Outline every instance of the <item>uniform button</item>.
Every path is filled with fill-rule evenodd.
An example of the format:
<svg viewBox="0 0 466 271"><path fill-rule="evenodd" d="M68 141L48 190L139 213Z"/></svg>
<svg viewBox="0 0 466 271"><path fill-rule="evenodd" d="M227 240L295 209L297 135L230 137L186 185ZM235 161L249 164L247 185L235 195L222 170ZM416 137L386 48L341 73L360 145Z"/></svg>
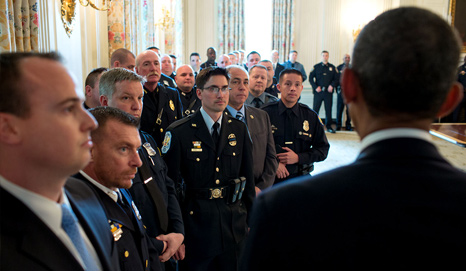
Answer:
<svg viewBox="0 0 466 271"><path fill-rule="evenodd" d="M218 158L217 156L217 160L220 160L219 156Z"/></svg>
<svg viewBox="0 0 466 271"><path fill-rule="evenodd" d="M175 119L177 119L177 116L175 116Z"/></svg>
<svg viewBox="0 0 466 271"><path fill-rule="evenodd" d="M236 154L237 153L233 152L233 156L236 156Z"/></svg>
<svg viewBox="0 0 466 271"><path fill-rule="evenodd" d="M160 132L163 133L163 128L162 129L161 127Z"/></svg>
<svg viewBox="0 0 466 271"><path fill-rule="evenodd" d="M199 163L200 159L201 158L196 158L196 162L197 160Z"/></svg>
<svg viewBox="0 0 466 271"><path fill-rule="evenodd" d="M217 184L220 184L220 181L218 179L214 182Z"/></svg>
<svg viewBox="0 0 466 271"><path fill-rule="evenodd" d="M217 166L216 171L217 172L219 172L219 168Z"/></svg>
<svg viewBox="0 0 466 271"><path fill-rule="evenodd" d="M129 252L127 251L125 251L124 255L126 258L129 257Z"/></svg>
<svg viewBox="0 0 466 271"><path fill-rule="evenodd" d="M193 215L193 211L190 211L189 214L192 215Z"/></svg>

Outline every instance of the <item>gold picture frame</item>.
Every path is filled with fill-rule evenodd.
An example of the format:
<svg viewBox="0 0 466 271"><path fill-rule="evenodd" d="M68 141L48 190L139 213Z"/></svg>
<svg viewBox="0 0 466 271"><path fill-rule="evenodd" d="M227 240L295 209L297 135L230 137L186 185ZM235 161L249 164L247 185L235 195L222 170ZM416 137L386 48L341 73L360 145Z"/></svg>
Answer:
<svg viewBox="0 0 466 271"><path fill-rule="evenodd" d="M464 16L464 14L466 14L466 1L460 0L462 1L450 0L449 13L451 17L451 25L456 28L460 36L462 43L462 52L466 54L466 16ZM463 15L463 16L455 16L459 14Z"/></svg>

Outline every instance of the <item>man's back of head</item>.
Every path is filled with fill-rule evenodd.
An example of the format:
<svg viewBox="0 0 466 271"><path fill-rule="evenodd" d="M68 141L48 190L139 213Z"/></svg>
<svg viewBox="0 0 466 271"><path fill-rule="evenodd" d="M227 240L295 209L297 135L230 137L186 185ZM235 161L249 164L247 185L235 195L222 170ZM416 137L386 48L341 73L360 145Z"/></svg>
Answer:
<svg viewBox="0 0 466 271"><path fill-rule="evenodd" d="M120 67L125 68L129 70L134 70L135 64L135 55L130 51L124 48L119 48L112 53L110 62L111 68Z"/></svg>
<svg viewBox="0 0 466 271"><path fill-rule="evenodd" d="M400 8L382 14L365 27L359 36L354 48L352 68L359 82L370 113L375 117L396 116L400 122L421 119L434 119L454 81L460 49L458 39L450 27L443 19L428 11L415 8Z"/></svg>

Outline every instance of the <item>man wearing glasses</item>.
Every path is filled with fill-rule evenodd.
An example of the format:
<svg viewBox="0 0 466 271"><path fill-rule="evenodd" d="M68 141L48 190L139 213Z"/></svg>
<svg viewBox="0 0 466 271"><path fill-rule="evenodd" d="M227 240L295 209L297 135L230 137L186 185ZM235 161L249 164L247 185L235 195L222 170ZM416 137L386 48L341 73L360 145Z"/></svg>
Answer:
<svg viewBox="0 0 466 271"><path fill-rule="evenodd" d="M174 123L168 127L162 150L168 169L168 175L176 182L185 186L184 192L179 198L185 225L185 242L180 249L179 254L186 248L186 259L180 263L181 270L227 270L236 271L239 256L242 250L248 229L247 219L255 194L252 155L252 144L245 124L241 121L223 113L229 101L229 78L225 69L217 67L209 67L202 70L196 78L197 94L202 103L202 107L192 115Z"/></svg>

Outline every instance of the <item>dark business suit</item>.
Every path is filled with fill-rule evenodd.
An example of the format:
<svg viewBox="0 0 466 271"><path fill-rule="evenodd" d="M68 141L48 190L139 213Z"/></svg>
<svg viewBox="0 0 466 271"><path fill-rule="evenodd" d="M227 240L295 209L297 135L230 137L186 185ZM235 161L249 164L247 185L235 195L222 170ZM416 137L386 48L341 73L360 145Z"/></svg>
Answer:
<svg viewBox="0 0 466 271"><path fill-rule="evenodd" d="M279 80L279 76L281 72L282 71L286 68L281 64L277 62L276 65L275 69L274 70L274 79L275 77L278 83Z"/></svg>
<svg viewBox="0 0 466 271"><path fill-rule="evenodd" d="M1 234L0 245L0 269L4 271L13 270L32 270L39 271L43 270L72 271L83 270L81 266L71 252L40 218L18 199L0 187L0 201L1 219L0 230ZM102 265L103 270L119 270L118 258L115 243L109 230L104 211L99 200L95 195L92 190L78 180L70 178L67 183L65 192L72 208L82 227L93 246Z"/></svg>
<svg viewBox="0 0 466 271"><path fill-rule="evenodd" d="M253 174L252 149L251 142L246 125L242 122L225 114L223 115L217 150L199 109L197 112L171 125L168 130L171 134L171 140L161 149L169 170L168 174L174 181L179 183L183 182L186 186L186 195L181 205L185 229L186 261L199 260L218 255L233 249L246 238L248 227L247 219L255 194ZM242 199L232 204L227 204L227 194L222 198L209 198L208 190L229 186L231 180L241 177L246 177L246 184ZM236 262L235 258L227 260L235 269Z"/></svg>
<svg viewBox="0 0 466 271"><path fill-rule="evenodd" d="M244 256L244 270L294 270L298 267L304 270L312 268L331 270L378 270L382 269L395 270L405 269L410 270L462 270L466 268L466 173L455 168L442 158L433 144L422 140L411 138L395 138L377 142L362 150L355 163L312 177L303 177L260 195L254 205L250 234Z"/></svg>
<svg viewBox="0 0 466 271"><path fill-rule="evenodd" d="M254 164L254 175L255 185L262 190L273 185L278 165L276 154L275 146L270 119L267 113L262 110L250 106L244 105L245 111L245 115L244 117L253 143L252 148L252 153ZM227 113L231 113L227 110Z"/></svg>
<svg viewBox="0 0 466 271"><path fill-rule="evenodd" d="M112 226L118 225L122 228L122 233L118 235L114 232L114 237L119 238L116 242L119 257L120 267L122 271L129 270L148 270L155 271L162 270L160 262L158 258L159 255L155 249L153 243L147 235L139 213L132 205L133 201L128 191L124 189L119 189L121 194L123 203L117 203L107 194L84 177L82 174L78 173L74 177L80 180L84 183L96 193L102 203L109 224L107 229L113 231Z"/></svg>
<svg viewBox="0 0 466 271"><path fill-rule="evenodd" d="M159 82L155 91L154 92L158 91L158 101L156 102L153 97L154 93L147 91L144 87L144 98L140 129L150 134L155 140L158 146L162 146L162 142L164 137L166 128L173 122L182 118L182 104L178 93L176 89L165 86Z"/></svg>

